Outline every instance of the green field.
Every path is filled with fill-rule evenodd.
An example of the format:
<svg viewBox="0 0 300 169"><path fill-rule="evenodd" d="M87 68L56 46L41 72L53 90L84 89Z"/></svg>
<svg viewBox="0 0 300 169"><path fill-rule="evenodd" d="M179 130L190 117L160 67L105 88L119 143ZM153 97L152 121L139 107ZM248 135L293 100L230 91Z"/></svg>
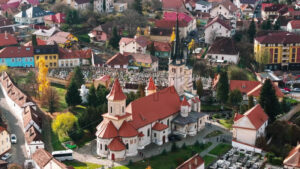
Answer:
<svg viewBox="0 0 300 169"><path fill-rule="evenodd" d="M68 165L66 166L71 166L75 168L76 169L97 169L101 167L101 165L97 164L89 163L85 163L77 161L73 160L75 161L65 161L64 164Z"/></svg>
<svg viewBox="0 0 300 169"><path fill-rule="evenodd" d="M60 105L57 111L60 112L61 112L65 111L68 107L68 106L65 100L66 89L62 87L58 86L54 85L56 86L51 86L57 91L59 98L59 103Z"/></svg>
<svg viewBox="0 0 300 169"><path fill-rule="evenodd" d="M228 144L226 144L222 143L218 145L213 149L209 152L209 154L213 154L214 155L219 156L224 154L230 150L232 146Z"/></svg>
<svg viewBox="0 0 300 169"><path fill-rule="evenodd" d="M207 166L214 162L216 159L217 158L209 155L205 155L203 158L203 159L205 162L205 166Z"/></svg>
<svg viewBox="0 0 300 169"><path fill-rule="evenodd" d="M219 123L228 129L231 129L233 124L233 122L230 118L229 120L225 119L221 119L220 118Z"/></svg>

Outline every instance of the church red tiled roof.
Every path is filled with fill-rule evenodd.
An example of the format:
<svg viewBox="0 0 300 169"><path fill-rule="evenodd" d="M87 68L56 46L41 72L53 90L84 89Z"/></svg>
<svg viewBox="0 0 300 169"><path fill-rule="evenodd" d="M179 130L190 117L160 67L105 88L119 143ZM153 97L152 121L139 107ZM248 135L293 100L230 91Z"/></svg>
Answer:
<svg viewBox="0 0 300 169"><path fill-rule="evenodd" d="M166 125L158 122L156 123L155 124L152 128L153 130L160 131L167 129L169 127Z"/></svg>
<svg viewBox="0 0 300 169"><path fill-rule="evenodd" d="M117 137L113 139L108 146L108 148L112 151L121 151L126 149L125 145L124 144L120 138Z"/></svg>
<svg viewBox="0 0 300 169"><path fill-rule="evenodd" d="M107 139L109 138L113 138L118 136L118 131L114 125L111 121L107 122L105 122L103 121L97 128L98 132L97 130L96 136L100 137L101 138Z"/></svg>
<svg viewBox="0 0 300 169"><path fill-rule="evenodd" d="M116 101L119 100L124 100L126 99L126 95L123 92L118 79L116 78L112 88L110 92L107 97L108 100Z"/></svg>
<svg viewBox="0 0 300 169"><path fill-rule="evenodd" d="M138 135L139 134L137 130L130 124L126 121L124 121L119 130L119 136L124 137L133 137Z"/></svg>
<svg viewBox="0 0 300 169"><path fill-rule="evenodd" d="M184 97L182 103L181 101L181 106L190 106L190 105L187 100L185 96Z"/></svg>
<svg viewBox="0 0 300 169"><path fill-rule="evenodd" d="M283 163L285 165L291 167L300 167L300 145L299 143L296 147L291 150L289 154L285 159Z"/></svg>
<svg viewBox="0 0 300 169"><path fill-rule="evenodd" d="M148 87L147 85L147 90L156 90L156 87L154 82L151 76L149 79Z"/></svg>

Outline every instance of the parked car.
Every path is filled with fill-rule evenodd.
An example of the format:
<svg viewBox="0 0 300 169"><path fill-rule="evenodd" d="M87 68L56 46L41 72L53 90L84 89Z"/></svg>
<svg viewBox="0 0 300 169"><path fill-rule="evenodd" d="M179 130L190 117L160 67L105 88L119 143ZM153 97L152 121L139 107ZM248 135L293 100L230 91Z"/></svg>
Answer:
<svg viewBox="0 0 300 169"><path fill-rule="evenodd" d="M17 142L17 138L15 134L11 134L11 143L16 144Z"/></svg>
<svg viewBox="0 0 300 169"><path fill-rule="evenodd" d="M8 153L4 154L1 158L1 160L6 161L12 156L10 153Z"/></svg>
<svg viewBox="0 0 300 169"><path fill-rule="evenodd" d="M300 88L293 88L292 91L295 92L300 92Z"/></svg>

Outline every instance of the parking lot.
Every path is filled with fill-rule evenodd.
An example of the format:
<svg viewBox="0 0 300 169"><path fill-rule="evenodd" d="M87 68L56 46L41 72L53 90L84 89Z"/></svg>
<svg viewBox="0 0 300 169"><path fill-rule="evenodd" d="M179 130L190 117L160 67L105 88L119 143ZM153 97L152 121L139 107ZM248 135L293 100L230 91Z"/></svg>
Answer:
<svg viewBox="0 0 300 169"><path fill-rule="evenodd" d="M263 157L261 154L257 154L253 152L243 150L243 149L237 150L239 149L233 148L225 154L218 160L209 167L209 168L214 169L220 168L233 169L243 168L252 169L258 169L262 166L263 162Z"/></svg>

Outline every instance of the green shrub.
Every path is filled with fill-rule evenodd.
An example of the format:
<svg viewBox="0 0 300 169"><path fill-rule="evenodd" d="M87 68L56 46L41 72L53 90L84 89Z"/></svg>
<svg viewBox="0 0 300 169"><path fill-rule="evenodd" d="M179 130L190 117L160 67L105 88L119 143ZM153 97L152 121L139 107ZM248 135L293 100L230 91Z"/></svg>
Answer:
<svg viewBox="0 0 300 169"><path fill-rule="evenodd" d="M187 147L185 143L184 142L181 148L186 149Z"/></svg>
<svg viewBox="0 0 300 169"><path fill-rule="evenodd" d="M173 143L171 149L172 152L174 152L178 150L178 148L176 144L177 143Z"/></svg>

